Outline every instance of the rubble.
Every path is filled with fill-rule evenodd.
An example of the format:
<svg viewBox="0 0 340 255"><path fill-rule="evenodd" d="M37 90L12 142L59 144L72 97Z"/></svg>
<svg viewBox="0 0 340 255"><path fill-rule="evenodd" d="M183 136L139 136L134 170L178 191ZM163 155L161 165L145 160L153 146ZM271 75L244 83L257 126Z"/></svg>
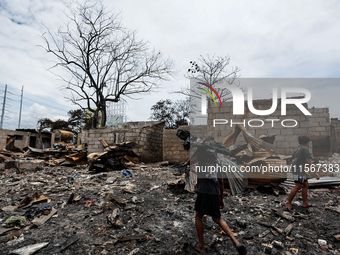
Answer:
<svg viewBox="0 0 340 255"><path fill-rule="evenodd" d="M15 250L9 253L9 254L24 255L30 255L35 253L49 244L48 242L43 242L45 243L41 243L35 244L25 247Z"/></svg>
<svg viewBox="0 0 340 255"><path fill-rule="evenodd" d="M46 216L42 213L26 218L25 225L7 228L3 225L0 229L0 254L83 254L170 254L191 254L190 242L197 239L194 221L194 194L185 191L186 177L181 167L175 168L166 163L144 164L134 163L127 167L131 177L120 171L127 168L124 164L128 152L133 145L107 145L105 155L110 154L123 165L123 169L110 168L99 174L95 171L89 172L89 166L85 164L73 165L52 165L47 153L33 152L46 162L43 168L33 170L23 169L19 171L15 168L5 169L3 162L0 173L0 225L11 217L21 217L32 208L50 208L43 206L51 205L51 210ZM228 223L232 231L247 248L250 254L305 254L314 255L326 253L333 254L340 250L339 233L340 224L338 220L340 190L337 186L323 190L309 190L310 201L318 206L305 210L299 205L293 213L285 211L284 203L287 197L281 191L277 195L269 185L263 189L249 185L241 194L231 195L231 190L226 189L225 207L221 212L222 216ZM204 222L205 234L211 254L237 254L232 244L211 219ZM105 165L108 158L98 157L92 162ZM327 250L322 250L317 239L327 241ZM70 151L67 156L80 152ZM266 152L257 151L264 157ZM57 155L54 152L48 155Z"/></svg>
<svg viewBox="0 0 340 255"><path fill-rule="evenodd" d="M33 170L42 169L45 165L54 166L58 166L83 165L87 163L86 157L87 153L85 150L75 149L73 145L69 145L65 143L62 144L65 144L58 149L48 148L50 149L38 149L30 147L23 148L22 152L13 153L13 152L5 150L0 150L0 159L4 160L5 163L4 168L7 169L13 168L20 169Z"/></svg>
<svg viewBox="0 0 340 255"><path fill-rule="evenodd" d="M133 142L126 142L119 144L109 145L102 139L100 140L104 147L104 152L92 153L87 156L88 160L89 168L88 170L95 173L112 171L113 170L122 170L126 168L133 167L140 163L138 157L134 152L133 149L138 148L137 144Z"/></svg>
<svg viewBox="0 0 340 255"><path fill-rule="evenodd" d="M231 157L235 157L236 161L239 166L258 166L261 171L259 172L253 172L247 173L248 184L264 184L279 183L284 182L287 178L285 171L267 171L264 177L262 170L264 167L268 167L268 165L275 167L276 166L283 167L287 166L287 162L292 156L278 155L272 150L267 150L262 148L263 142L273 143L275 139L276 134L270 135L261 135L260 137L256 137L246 130L246 128L241 125L237 124L234 130L228 136L224 138L223 143L230 151ZM241 132L247 144L235 146L236 140Z"/></svg>

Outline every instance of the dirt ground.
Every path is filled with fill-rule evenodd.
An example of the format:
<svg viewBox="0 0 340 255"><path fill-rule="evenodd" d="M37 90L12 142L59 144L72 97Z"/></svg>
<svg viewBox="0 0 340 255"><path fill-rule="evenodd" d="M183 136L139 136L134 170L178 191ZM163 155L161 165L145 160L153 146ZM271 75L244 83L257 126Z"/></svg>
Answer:
<svg viewBox="0 0 340 255"><path fill-rule="evenodd" d="M10 241L6 238L0 239L0 254L7 254L16 249L36 243L49 242L47 246L34 254L132 254L196 254L190 247L190 243L197 240L194 217L194 204L196 196L183 190L183 186L173 187L168 186L168 181L179 179L174 174L176 170L157 164L148 164L146 168L137 167L129 169L133 176L129 178L119 171L90 175L85 166L69 167L47 167L38 171L21 171L14 169L5 170L1 165L0 176L0 208L18 204L25 196L31 196L36 192L49 198L51 204L57 211L46 223L38 227L33 224L20 228L24 236ZM298 249L298 254L338 254L340 243L336 242L334 235L340 234L339 214L335 211L339 207L340 188L309 190L309 202L317 204L315 208L304 209L299 205L294 205L297 212L291 221L281 217L276 227L283 230L293 222L293 230L288 234L289 241L284 235L274 231L260 237L280 217L271 209L276 209L280 215L284 210L283 203L288 196L283 194L278 196L250 187L242 194L235 196L229 195L225 197L225 207L222 211L222 218L226 221L241 243L246 246L249 254L294 254L291 248ZM206 246L209 254L238 254L227 236L219 233L220 229L209 217L204 225ZM0 224L10 217L23 215L28 208L12 211L0 211ZM328 249L322 251L317 239L327 240ZM80 200L67 203L72 192L75 197L80 196ZM114 211L119 214L112 222L108 218ZM96 201L94 206L86 207L84 201ZM271 247L274 240L282 243L282 247ZM300 192L295 201L302 203ZM47 202L31 205L38 208ZM120 225L114 223L119 218ZM66 183L75 174L74 179ZM284 215L292 216L292 212Z"/></svg>

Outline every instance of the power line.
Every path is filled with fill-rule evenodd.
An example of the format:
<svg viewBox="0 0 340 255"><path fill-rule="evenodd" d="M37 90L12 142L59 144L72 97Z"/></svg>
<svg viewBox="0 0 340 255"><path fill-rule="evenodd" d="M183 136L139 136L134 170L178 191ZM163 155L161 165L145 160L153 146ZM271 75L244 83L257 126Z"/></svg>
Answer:
<svg viewBox="0 0 340 255"><path fill-rule="evenodd" d="M65 111L65 109L63 109L50 105L40 101L34 101L30 99L25 98L24 102L25 101L29 101L34 103L38 103L45 106L49 106L49 107L57 109L63 111Z"/></svg>
<svg viewBox="0 0 340 255"><path fill-rule="evenodd" d="M6 98L7 89L7 85L6 83L5 88L4 97L2 110L1 121L0 127L2 130L3 126L3 122L5 110Z"/></svg>
<svg viewBox="0 0 340 255"><path fill-rule="evenodd" d="M21 117L22 109L23 95L23 90L24 86L22 86L21 95L20 105L19 120L18 125L18 129L20 129Z"/></svg>
<svg viewBox="0 0 340 255"><path fill-rule="evenodd" d="M20 95L15 94L8 91L7 93L11 94L12 95L20 97Z"/></svg>
<svg viewBox="0 0 340 255"><path fill-rule="evenodd" d="M36 103L47 108L51 108L56 112L60 113L60 115L62 111L64 113L66 112L68 107L66 105L64 109L58 107L51 104L55 103L51 100L42 97L38 98L34 95L31 95L27 98L23 98L23 85L21 91L21 95L8 91L8 85L6 84L4 90L0 90L0 93L4 91L4 94L0 96L0 100L1 102L1 98L3 102L1 111L0 109L0 113L2 112L1 117L0 115L1 120L0 127L2 129L4 124L8 125L9 123L5 122L4 119L9 120L7 119L11 119L12 115L16 115L15 113L17 112L18 108L17 106L11 105L8 104L9 100L13 105L13 102L18 103L16 102L20 102L19 105L20 105L19 110L18 129L21 125L21 121L22 109L23 105L30 107L32 106L32 103ZM18 98L13 99L8 96L13 96L20 97L20 100L16 99ZM43 102L46 101L48 102ZM13 122L12 120L11 123Z"/></svg>

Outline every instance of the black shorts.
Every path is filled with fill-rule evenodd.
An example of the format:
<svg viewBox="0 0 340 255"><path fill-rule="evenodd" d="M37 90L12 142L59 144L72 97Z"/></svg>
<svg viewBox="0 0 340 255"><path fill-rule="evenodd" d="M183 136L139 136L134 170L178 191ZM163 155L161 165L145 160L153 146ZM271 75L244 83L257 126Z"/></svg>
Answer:
<svg viewBox="0 0 340 255"><path fill-rule="evenodd" d="M221 218L220 208L220 204L221 198L220 200L220 195L214 195L198 193L197 196L195 204L195 211L200 213L199 214L203 217L205 215L213 216L211 217L215 218Z"/></svg>
<svg viewBox="0 0 340 255"><path fill-rule="evenodd" d="M306 176L298 175L293 175L293 179L295 183L305 184L303 183L307 181L307 180Z"/></svg>

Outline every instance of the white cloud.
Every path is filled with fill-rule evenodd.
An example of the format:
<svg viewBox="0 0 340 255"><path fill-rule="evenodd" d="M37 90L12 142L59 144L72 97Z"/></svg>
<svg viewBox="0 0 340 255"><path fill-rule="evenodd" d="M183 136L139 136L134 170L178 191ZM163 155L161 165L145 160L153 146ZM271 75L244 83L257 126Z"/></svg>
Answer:
<svg viewBox="0 0 340 255"><path fill-rule="evenodd" d="M128 117L133 120L147 120L150 115L150 107L160 99L170 98L174 100L178 99L178 95L168 95L168 91L177 90L182 86L187 86L189 82L183 77L191 59L196 61L200 54L231 55L231 66L241 66L241 77L339 77L340 52L338 48L340 36L339 2L334 0L328 1L317 0L289 1L216 1L210 2L198 0L178 1L124 0L110 1L103 1L108 7L121 12L124 26L138 31L139 38L150 41L151 45L176 61L175 69L179 71L172 81L164 83L159 93L143 96L143 100L135 101L128 100L129 104ZM52 65L50 55L45 54L43 49L36 46L43 43L41 36L46 30L43 23L53 31L67 22L62 11L68 1L20 0L0 0L0 78L0 89L7 83L12 90L19 91L24 84L27 98L31 95L48 100L50 105L66 110L62 114L60 110L55 114L65 116L68 110L75 107L63 99L68 95L68 91L60 90L63 84L57 77L45 70ZM324 91L314 96L329 95L326 102L334 102L330 107L336 107L336 91ZM33 117L26 117L27 126L33 126ZM50 113L53 108L46 106ZM340 117L340 113L335 113L336 117ZM31 110L26 114L34 114Z"/></svg>
<svg viewBox="0 0 340 255"><path fill-rule="evenodd" d="M58 120L59 119L67 120L67 118L66 114L64 115L60 115L60 111L51 109L49 109L45 106L34 103L29 108L24 110L22 114L21 127L22 128L35 128L38 120L44 118L48 118L54 121ZM30 125L25 124L30 122Z"/></svg>

